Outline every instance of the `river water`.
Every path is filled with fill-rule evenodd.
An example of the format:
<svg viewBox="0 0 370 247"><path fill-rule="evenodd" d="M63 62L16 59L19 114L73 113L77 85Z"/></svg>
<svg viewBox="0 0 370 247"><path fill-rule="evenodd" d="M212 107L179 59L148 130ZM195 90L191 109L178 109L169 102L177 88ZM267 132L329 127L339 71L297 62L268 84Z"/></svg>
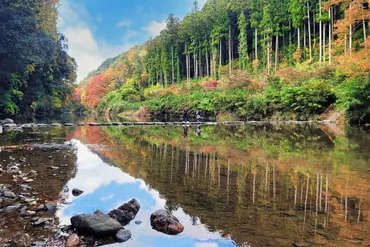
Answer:
<svg viewBox="0 0 370 247"><path fill-rule="evenodd" d="M254 246L370 246L370 133L367 129L351 128L345 130L327 125L266 125L254 126L245 125L241 126L144 126L84 127L66 128L59 131L61 140L71 141L76 148L76 172L66 185L70 190L75 187L84 191L81 196L75 197L67 191L66 202L56 213L61 225L70 223L70 217L82 213L92 213L98 209L106 213L133 198L140 202L141 208L136 218L126 228L132 232L132 239L122 244L113 244L108 246L193 246L197 247ZM170 210L185 227L184 232L176 236L168 236L151 229L149 217L155 210L164 208ZM141 224L134 224L135 220L143 220Z"/></svg>

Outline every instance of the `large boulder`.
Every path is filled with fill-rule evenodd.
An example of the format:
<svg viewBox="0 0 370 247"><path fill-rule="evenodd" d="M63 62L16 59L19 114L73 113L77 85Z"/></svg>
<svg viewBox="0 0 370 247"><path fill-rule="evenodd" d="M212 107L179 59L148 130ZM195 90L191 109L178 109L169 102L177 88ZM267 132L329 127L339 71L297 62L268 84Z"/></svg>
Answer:
<svg viewBox="0 0 370 247"><path fill-rule="evenodd" d="M152 228L160 232L171 235L176 235L180 233L184 230L184 226L180 223L178 219L169 212L166 210L158 210L151 215L150 219Z"/></svg>
<svg viewBox="0 0 370 247"><path fill-rule="evenodd" d="M115 209L109 212L109 216L115 219L123 225L127 225L131 221L134 219L140 208L140 204L139 203L136 199L133 199L127 203L124 204L117 209Z"/></svg>
<svg viewBox="0 0 370 247"><path fill-rule="evenodd" d="M122 230L122 225L116 220L112 218L105 214L99 213L94 214L82 214L71 217L71 225L79 231L94 235L107 236L112 236L117 233L121 228Z"/></svg>

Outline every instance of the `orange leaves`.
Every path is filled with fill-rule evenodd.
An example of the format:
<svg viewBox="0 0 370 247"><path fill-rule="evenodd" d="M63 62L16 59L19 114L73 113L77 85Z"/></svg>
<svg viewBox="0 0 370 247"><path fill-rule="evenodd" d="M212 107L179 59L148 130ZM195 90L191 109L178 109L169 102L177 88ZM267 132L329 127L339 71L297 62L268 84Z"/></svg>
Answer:
<svg viewBox="0 0 370 247"><path fill-rule="evenodd" d="M86 106L90 108L94 108L98 106L103 96L111 89L107 83L104 74L101 74L97 76L93 78L93 79L86 89L83 96L83 101L82 101Z"/></svg>
<svg viewBox="0 0 370 247"><path fill-rule="evenodd" d="M346 53L336 58L339 65L339 68L343 70L344 71L346 75L355 77L361 75L367 75L370 71L370 37L368 37L366 43L362 45L363 47L362 49L356 52L352 52L352 54Z"/></svg>

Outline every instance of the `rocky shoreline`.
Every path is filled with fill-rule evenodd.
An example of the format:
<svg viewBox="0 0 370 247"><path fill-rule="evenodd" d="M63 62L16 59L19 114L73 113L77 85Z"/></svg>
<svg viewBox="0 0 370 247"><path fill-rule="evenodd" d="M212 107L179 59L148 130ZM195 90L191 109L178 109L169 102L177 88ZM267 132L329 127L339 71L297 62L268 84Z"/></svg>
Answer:
<svg viewBox="0 0 370 247"><path fill-rule="evenodd" d="M32 145L9 147L2 147L0 150L0 216L1 220L0 235L0 246L4 247L9 246L48 246L44 244L54 237L58 231L57 227L58 221L54 214L57 209L63 201L61 193L65 184L75 174L75 156L73 147L68 143L61 145Z"/></svg>

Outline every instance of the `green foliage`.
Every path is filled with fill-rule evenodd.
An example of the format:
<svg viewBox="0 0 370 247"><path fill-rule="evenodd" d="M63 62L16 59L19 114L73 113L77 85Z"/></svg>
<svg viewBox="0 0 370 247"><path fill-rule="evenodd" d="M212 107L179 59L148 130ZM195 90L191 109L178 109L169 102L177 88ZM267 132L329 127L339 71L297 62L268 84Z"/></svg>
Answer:
<svg viewBox="0 0 370 247"><path fill-rule="evenodd" d="M352 80L348 80L342 84L337 87L336 94L338 99L337 104L339 108L347 112L349 118L353 121L366 122L370 121L370 75L366 78L359 77Z"/></svg>
<svg viewBox="0 0 370 247"><path fill-rule="evenodd" d="M68 56L65 50L66 46L66 40L64 36L57 33L56 29L57 17L55 1L48 1L44 3L40 1L31 0L24 4L24 1L18 0L12 1L0 1L0 82L0 118L17 114L27 118L31 118L41 115L43 116L57 113L61 113L67 96L71 94L73 83L76 77L76 64L74 60ZM41 111L46 111L45 114L39 114Z"/></svg>

